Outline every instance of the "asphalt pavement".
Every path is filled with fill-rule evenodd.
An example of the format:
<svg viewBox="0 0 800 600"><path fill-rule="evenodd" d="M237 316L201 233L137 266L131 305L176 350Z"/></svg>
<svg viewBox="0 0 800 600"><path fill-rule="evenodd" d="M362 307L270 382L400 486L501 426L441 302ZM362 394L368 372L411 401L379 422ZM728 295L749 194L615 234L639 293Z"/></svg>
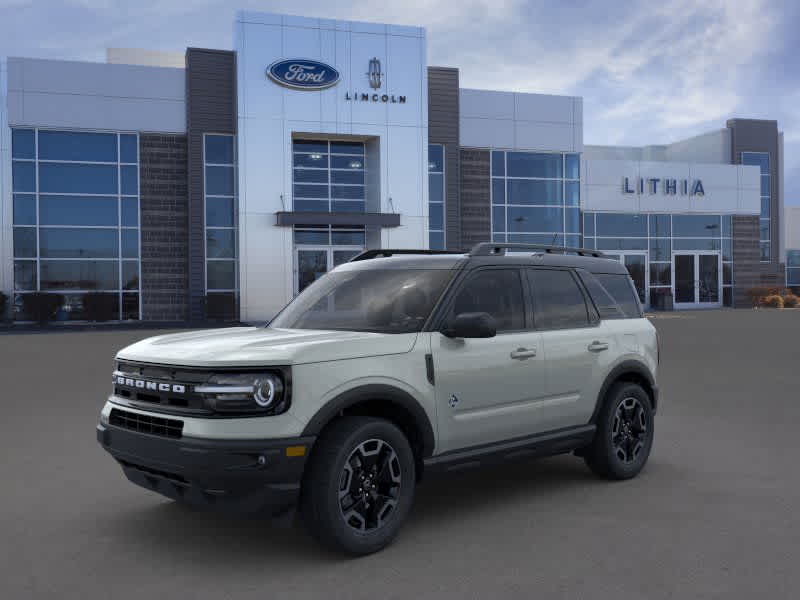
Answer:
<svg viewBox="0 0 800 600"><path fill-rule="evenodd" d="M394 544L379 554L359 559L343 558L319 548L303 530L280 528L266 522L223 517L187 509L127 482L118 466L95 442L96 417L109 390L113 354L118 348L159 331L69 331L0 334L0 599L24 598L140 598L413 599L428 598L701 599L799 598L800 542L800 436L800 310L732 310L662 314L653 318L662 340L661 400L651 461L637 480L613 483L595 479L578 458L564 456L448 475L421 483L409 521Z"/></svg>

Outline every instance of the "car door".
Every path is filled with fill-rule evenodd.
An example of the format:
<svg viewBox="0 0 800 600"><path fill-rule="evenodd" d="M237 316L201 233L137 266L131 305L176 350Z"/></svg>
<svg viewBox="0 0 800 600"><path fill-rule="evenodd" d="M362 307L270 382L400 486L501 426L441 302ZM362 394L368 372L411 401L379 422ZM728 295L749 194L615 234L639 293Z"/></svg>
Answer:
<svg viewBox="0 0 800 600"><path fill-rule="evenodd" d="M594 392L596 379L605 373L614 351L615 338L598 317L593 305L587 297L576 275L569 269L530 268L526 270L532 299L535 325L540 334L546 374L547 388L542 419L548 430L585 424L592 413L596 400Z"/></svg>
<svg viewBox="0 0 800 600"><path fill-rule="evenodd" d="M521 270L517 268L482 268L470 273L451 295L443 320L445 324L458 314L472 312L486 312L493 316L497 325L497 335L491 338L477 339L449 338L438 332L433 332L431 340L435 377L436 400L440 450L445 451L484 444L534 433L537 428L537 404L546 394L539 334L531 328L531 318L526 304L528 300Z"/></svg>

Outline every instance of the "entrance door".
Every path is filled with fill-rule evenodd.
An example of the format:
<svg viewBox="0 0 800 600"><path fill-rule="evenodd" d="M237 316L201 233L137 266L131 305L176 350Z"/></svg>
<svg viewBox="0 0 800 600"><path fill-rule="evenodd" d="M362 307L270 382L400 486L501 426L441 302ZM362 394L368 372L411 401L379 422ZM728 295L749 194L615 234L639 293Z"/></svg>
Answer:
<svg viewBox="0 0 800 600"><path fill-rule="evenodd" d="M648 284L648 266L647 253L643 251L619 251L606 254L607 258L617 259L625 265L633 281L641 303L644 308L648 303L648 296L647 292Z"/></svg>
<svg viewBox="0 0 800 600"><path fill-rule="evenodd" d="M673 287L675 308L714 308L722 305L720 256L719 252L682 252L673 254Z"/></svg>
<svg viewBox="0 0 800 600"><path fill-rule="evenodd" d="M295 248L295 294L299 293L309 285L330 270L346 262L364 250L358 247L343 247L339 246L329 247L314 247L304 246Z"/></svg>

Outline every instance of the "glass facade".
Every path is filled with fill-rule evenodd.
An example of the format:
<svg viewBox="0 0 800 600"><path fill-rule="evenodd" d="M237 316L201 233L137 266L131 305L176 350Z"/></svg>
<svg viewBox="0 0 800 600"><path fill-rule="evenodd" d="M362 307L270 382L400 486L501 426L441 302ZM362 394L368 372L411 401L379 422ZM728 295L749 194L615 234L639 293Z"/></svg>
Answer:
<svg viewBox="0 0 800 600"><path fill-rule="evenodd" d="M227 299L236 295L238 288L237 247L237 213L236 150L235 136L222 134L204 134L205 215L206 265L206 290L212 301Z"/></svg>
<svg viewBox="0 0 800 600"><path fill-rule="evenodd" d="M794 289L796 293L800 293L800 250L787 250L786 271L786 277L787 287L795 288Z"/></svg>
<svg viewBox="0 0 800 600"><path fill-rule="evenodd" d="M14 264L15 318L25 320L25 294L39 291L57 293L63 299L55 320L84 320L93 316L87 312L87 301L103 294L103 302L111 311L106 315L115 321L140 319L140 260L138 135L129 133L13 129L12 136L13 243Z"/></svg>
<svg viewBox="0 0 800 600"><path fill-rule="evenodd" d="M365 212L365 147L364 142L304 140L294 139L293 144L293 206L295 211L354 212Z"/></svg>
<svg viewBox="0 0 800 600"><path fill-rule="evenodd" d="M444 146L440 144L430 144L428 148L429 196L429 249L440 250L445 248L444 215L445 186L444 167Z"/></svg>
<svg viewBox="0 0 800 600"><path fill-rule="evenodd" d="M761 202L760 225L760 258L762 262L769 262L771 259L771 244L770 227L771 209L770 205L771 195L770 166L770 154L765 152L741 152L741 164L746 165L759 166L761 174Z"/></svg>
<svg viewBox="0 0 800 600"><path fill-rule="evenodd" d="M521 152L494 150L491 154L491 164L492 242L530 243L575 246L580 245L580 159L578 154Z"/></svg>
<svg viewBox="0 0 800 600"><path fill-rule="evenodd" d="M644 286L649 292L650 305L656 305L655 296L671 291L673 279L673 253L685 251L708 251L720 254L722 273L723 305L730 306L732 301L733 268L732 243L732 217L728 215L605 213L586 212L583 216L584 238L585 247L600 250L607 254L639 254L648 257L646 270L650 273Z"/></svg>

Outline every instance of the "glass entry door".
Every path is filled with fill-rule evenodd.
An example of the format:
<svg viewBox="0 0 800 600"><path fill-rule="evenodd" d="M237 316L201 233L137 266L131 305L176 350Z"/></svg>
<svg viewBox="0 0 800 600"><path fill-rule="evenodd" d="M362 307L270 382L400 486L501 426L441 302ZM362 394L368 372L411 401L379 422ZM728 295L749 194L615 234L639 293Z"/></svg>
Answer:
<svg viewBox="0 0 800 600"><path fill-rule="evenodd" d="M648 281L648 268L647 253L640 251L623 251L619 252L607 253L606 257L618 260L625 265L633 281L642 306L646 306L648 297L647 291Z"/></svg>
<svg viewBox="0 0 800 600"><path fill-rule="evenodd" d="M346 262L364 250L358 247L305 247L295 249L295 294L299 293L309 285L332 269Z"/></svg>
<svg viewBox="0 0 800 600"><path fill-rule="evenodd" d="M718 307L722 305L720 256L719 252L685 252L687 253L673 253L673 280L674 304L676 308L693 308Z"/></svg>

